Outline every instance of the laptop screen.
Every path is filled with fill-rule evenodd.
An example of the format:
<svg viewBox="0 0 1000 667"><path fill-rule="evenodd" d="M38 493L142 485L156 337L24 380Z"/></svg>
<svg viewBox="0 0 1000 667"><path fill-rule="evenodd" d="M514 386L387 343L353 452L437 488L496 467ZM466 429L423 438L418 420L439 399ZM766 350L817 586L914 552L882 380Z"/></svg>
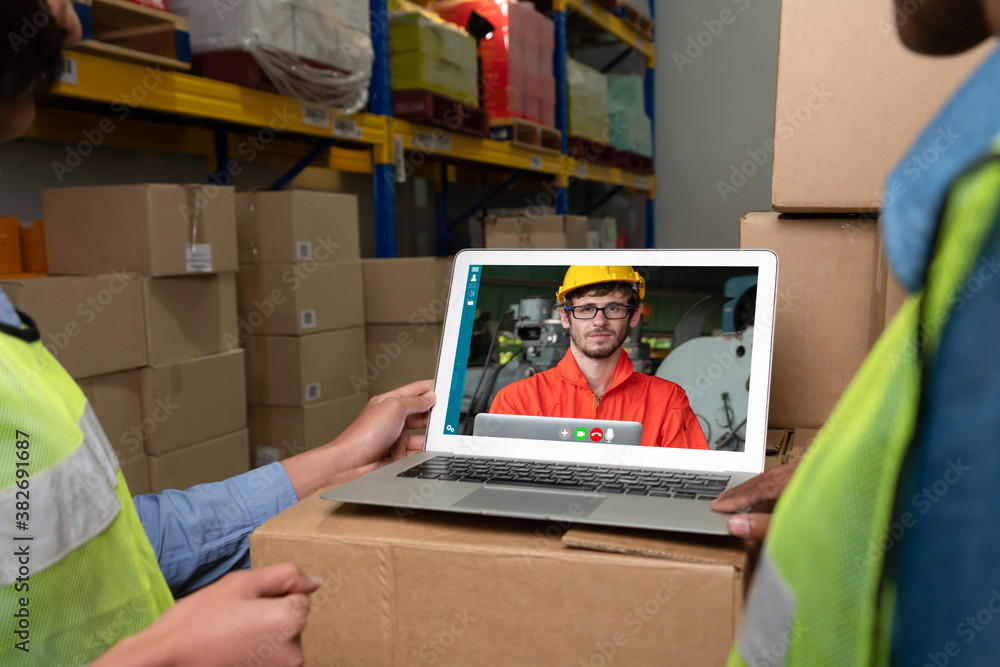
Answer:
<svg viewBox="0 0 1000 667"><path fill-rule="evenodd" d="M436 388L439 402L429 429L428 449L452 449L459 441L492 454L520 451L531 442L540 459L573 449L606 461L595 450L614 450L614 460L649 460L655 450L677 459L717 456L728 461L751 450L762 459L774 294L773 261L761 268L761 254L736 251L643 251L480 251L460 254L456 259ZM522 255L527 261L514 263L512 255ZM753 363L759 354L766 363Z"/></svg>

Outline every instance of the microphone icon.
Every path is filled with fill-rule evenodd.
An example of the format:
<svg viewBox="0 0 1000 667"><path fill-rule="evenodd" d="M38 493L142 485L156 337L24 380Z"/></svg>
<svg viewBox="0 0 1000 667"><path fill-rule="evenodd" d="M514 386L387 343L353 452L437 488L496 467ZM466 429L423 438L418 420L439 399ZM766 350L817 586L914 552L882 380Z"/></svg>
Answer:
<svg viewBox="0 0 1000 667"><path fill-rule="evenodd" d="M609 428L606 432L606 436L609 443L610 442L612 441L614 437L614 433L613 428Z"/></svg>

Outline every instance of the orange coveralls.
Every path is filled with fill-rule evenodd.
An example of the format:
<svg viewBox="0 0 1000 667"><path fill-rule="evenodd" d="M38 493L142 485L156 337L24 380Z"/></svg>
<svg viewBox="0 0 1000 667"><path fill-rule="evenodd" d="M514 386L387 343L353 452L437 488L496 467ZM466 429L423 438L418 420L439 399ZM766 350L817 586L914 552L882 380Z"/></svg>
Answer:
<svg viewBox="0 0 1000 667"><path fill-rule="evenodd" d="M593 394L570 349L556 367L509 385L500 390L490 408L490 413L605 420L632 421L643 424L641 445L709 450L707 441L683 389L676 384L663 379L635 372L633 363L622 349L612 383L604 395L599 397Z"/></svg>

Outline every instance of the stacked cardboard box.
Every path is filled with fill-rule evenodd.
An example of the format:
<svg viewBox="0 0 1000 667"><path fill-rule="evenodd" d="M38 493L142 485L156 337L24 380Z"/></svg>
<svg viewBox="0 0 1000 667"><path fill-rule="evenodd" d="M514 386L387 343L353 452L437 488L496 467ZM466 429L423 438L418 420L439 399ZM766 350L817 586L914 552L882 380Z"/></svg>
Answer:
<svg viewBox="0 0 1000 667"><path fill-rule="evenodd" d="M351 380L362 373L364 354L364 305L360 259L357 202L354 195L301 191L243 193L237 196L238 239L241 268L238 293L239 337L246 353L251 447L260 466L330 442L361 412L368 398L367 388L357 386Z"/></svg>
<svg viewBox="0 0 1000 667"><path fill-rule="evenodd" d="M366 259L363 263L367 351L362 372L355 380L359 386L367 386L372 396L395 389L415 381L434 378L447 300L451 267L451 259L428 258Z"/></svg>
<svg viewBox="0 0 1000 667"><path fill-rule="evenodd" d="M531 2L510 2L506 0L453 0L446 2L434 2L430 7L448 21L464 28L474 10L493 24L494 30L491 36L480 41L480 53L483 63L483 91L486 109L492 119L522 118L555 127L555 82L553 70L554 28L550 20L536 10Z"/></svg>
<svg viewBox="0 0 1000 667"><path fill-rule="evenodd" d="M652 137L652 122L645 112L645 98L643 77L636 75L607 75L607 98L611 144L619 151L630 151L646 157L653 157Z"/></svg>
<svg viewBox="0 0 1000 667"><path fill-rule="evenodd" d="M476 45L475 39L456 25L417 11L405 12L393 12L390 16L391 90L427 89L478 107L478 95Z"/></svg>
<svg viewBox="0 0 1000 667"><path fill-rule="evenodd" d="M876 212L890 198L920 185L918 169L909 183L885 184L889 172L947 97L986 53L988 45L963 56L945 59L914 55L899 42L893 4L848 0L834 16L805 0L786 0L782 5L775 127L772 203L775 213L750 214L741 221L741 248L772 248L779 256L779 276L769 421L770 427L794 429L788 456L802 456L815 430L821 427L876 339L906 296L888 269L881 247Z"/></svg>
<svg viewBox="0 0 1000 667"><path fill-rule="evenodd" d="M518 248L551 249L570 248L589 248L589 221L585 216L541 215L517 215L498 217L489 216L484 220L485 240L485 247L491 249Z"/></svg>
<svg viewBox="0 0 1000 667"><path fill-rule="evenodd" d="M47 348L82 386L115 449L133 492L158 491L225 479L249 469L244 390L243 352L227 347L236 334L235 273L237 269L234 196L231 188L166 185L134 185L43 190L42 201L46 227L45 240L50 272L61 276L22 281L4 288L27 312L35 314Z"/></svg>
<svg viewBox="0 0 1000 667"><path fill-rule="evenodd" d="M568 114L568 135L598 141L608 141L610 137L609 128L608 78L595 69L587 66L567 56Z"/></svg>

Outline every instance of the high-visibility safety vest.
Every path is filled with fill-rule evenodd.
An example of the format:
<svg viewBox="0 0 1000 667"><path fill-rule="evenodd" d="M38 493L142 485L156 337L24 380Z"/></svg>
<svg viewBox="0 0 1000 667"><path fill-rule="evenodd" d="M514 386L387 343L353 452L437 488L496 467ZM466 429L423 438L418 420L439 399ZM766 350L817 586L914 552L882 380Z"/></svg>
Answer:
<svg viewBox="0 0 1000 667"><path fill-rule="evenodd" d="M0 324L0 608L4 617L0 624L0 665L80 666L90 663L118 641L147 627L174 602L142 527L113 450L80 389L39 341L38 329L27 315L19 314L27 326L23 330Z"/></svg>
<svg viewBox="0 0 1000 667"><path fill-rule="evenodd" d="M892 538L887 534L904 459L914 439L922 396L922 371L935 361L941 333L952 312L964 303L967 280L974 280L975 263L1000 211L1000 158L978 163L953 184L941 223L924 290L908 299L869 355L816 439L778 502L753 583L741 627L729 661L729 666L770 667L779 666L846 667L888 664L896 584L885 575L884 560Z"/></svg>

